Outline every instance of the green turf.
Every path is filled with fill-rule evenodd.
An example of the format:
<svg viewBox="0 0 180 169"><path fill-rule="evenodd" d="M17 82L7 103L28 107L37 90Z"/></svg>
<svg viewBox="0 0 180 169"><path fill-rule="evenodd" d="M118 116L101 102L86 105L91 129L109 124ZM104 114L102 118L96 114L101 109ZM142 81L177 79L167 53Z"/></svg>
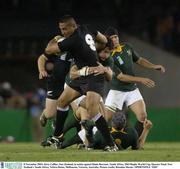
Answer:
<svg viewBox="0 0 180 169"><path fill-rule="evenodd" d="M115 161L180 161L180 143L157 143L151 142L153 143L147 143L144 150L132 151L134 150L128 150L116 152L111 152L95 151L77 150L75 146L67 148L68 149L60 150L54 149L54 147L43 148L38 145L40 144L30 143L25 143L5 144L1 143L0 146L0 161L60 161Z"/></svg>

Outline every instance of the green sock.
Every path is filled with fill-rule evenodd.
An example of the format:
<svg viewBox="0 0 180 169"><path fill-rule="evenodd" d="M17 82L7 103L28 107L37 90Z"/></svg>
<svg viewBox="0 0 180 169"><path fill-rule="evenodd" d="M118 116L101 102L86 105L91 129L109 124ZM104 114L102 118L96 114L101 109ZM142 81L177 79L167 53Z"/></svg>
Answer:
<svg viewBox="0 0 180 169"><path fill-rule="evenodd" d="M64 134L70 129L74 127L78 127L80 125L79 122L80 122L76 116L73 112L69 112L69 115L64 125L63 131L63 135Z"/></svg>
<svg viewBox="0 0 180 169"><path fill-rule="evenodd" d="M79 136L77 132L76 134L71 137L66 137L62 143L62 144L61 148L65 148L72 145L80 143L82 143L82 141Z"/></svg>

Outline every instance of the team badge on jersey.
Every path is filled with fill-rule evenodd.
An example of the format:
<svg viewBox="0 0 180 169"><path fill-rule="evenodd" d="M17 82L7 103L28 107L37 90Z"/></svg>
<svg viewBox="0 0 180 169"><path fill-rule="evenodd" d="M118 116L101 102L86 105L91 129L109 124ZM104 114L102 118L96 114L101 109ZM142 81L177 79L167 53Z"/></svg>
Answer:
<svg viewBox="0 0 180 169"><path fill-rule="evenodd" d="M124 64L124 62L120 56L118 56L117 59L120 65Z"/></svg>

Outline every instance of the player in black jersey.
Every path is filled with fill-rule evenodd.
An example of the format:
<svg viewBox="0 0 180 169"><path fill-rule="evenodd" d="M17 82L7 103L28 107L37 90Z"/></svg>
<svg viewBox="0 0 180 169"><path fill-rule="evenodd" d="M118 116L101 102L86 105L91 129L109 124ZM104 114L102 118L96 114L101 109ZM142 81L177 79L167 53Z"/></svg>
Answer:
<svg viewBox="0 0 180 169"><path fill-rule="evenodd" d="M83 68L83 67L87 66L91 67L98 66L98 59L95 44L95 40L100 43L105 45L107 43L107 39L104 35L97 31L92 30L85 26L77 26L75 19L68 15L61 18L59 25L62 35L67 38L64 41L60 42L53 41L49 43L45 51L47 55L59 52L63 52L68 51L73 57L78 68L79 69ZM108 150L111 151L115 150L114 144L111 138L106 121L98 111L100 100L101 95L103 95L104 86L103 85L104 79L104 75L102 74L96 76L92 74L91 75L87 74L81 74L81 77L72 82L64 91L60 97L58 103L58 107L60 107L62 112L67 111L67 106L75 99L82 95L81 90L81 85L87 84L86 95L87 96L86 101L86 105L88 113L94 120L97 127L103 136L106 141L106 145L108 146Z"/></svg>
<svg viewBox="0 0 180 169"><path fill-rule="evenodd" d="M46 79L47 93L45 109L44 109L42 114L40 118L41 126L45 126L47 121L44 117L44 116L48 118L54 117L56 114L57 105L57 101L64 89L65 78L67 74L69 71L71 63L70 55L67 51L63 53L58 53L51 55L45 55L43 54L39 56L38 61L39 79L47 78ZM58 129L58 133L62 131L63 127L63 124L67 116L67 113L63 113L61 116L59 123L56 125L58 128L55 127L54 135L56 135ZM65 39L61 36L56 36L56 37L52 39L59 41L61 41Z"/></svg>

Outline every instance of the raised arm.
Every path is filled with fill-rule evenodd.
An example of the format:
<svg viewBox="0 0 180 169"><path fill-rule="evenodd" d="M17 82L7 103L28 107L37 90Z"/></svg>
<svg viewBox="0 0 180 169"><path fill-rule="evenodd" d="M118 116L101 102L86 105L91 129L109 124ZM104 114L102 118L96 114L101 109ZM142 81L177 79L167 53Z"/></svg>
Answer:
<svg viewBox="0 0 180 169"><path fill-rule="evenodd" d="M59 53L61 52L58 45L58 42L60 42L65 39L61 36L56 36L51 40L50 40L45 50L45 53L49 55Z"/></svg>
<svg viewBox="0 0 180 169"><path fill-rule="evenodd" d="M48 76L48 74L46 70L45 69L45 64L47 60L48 60L44 54L41 54L39 57L37 62L38 62L39 77L39 79L43 79L43 78Z"/></svg>
<svg viewBox="0 0 180 169"><path fill-rule="evenodd" d="M139 65L143 66L143 67L151 69L158 70L162 73L165 73L165 68L161 65L157 65L152 63L146 59L141 57L140 57L136 63Z"/></svg>
<svg viewBox="0 0 180 169"><path fill-rule="evenodd" d="M154 87L155 86L155 82L152 80L148 78L133 76L125 74L124 74L121 72L121 73L117 75L117 79L124 82L133 83L140 83L150 88Z"/></svg>

